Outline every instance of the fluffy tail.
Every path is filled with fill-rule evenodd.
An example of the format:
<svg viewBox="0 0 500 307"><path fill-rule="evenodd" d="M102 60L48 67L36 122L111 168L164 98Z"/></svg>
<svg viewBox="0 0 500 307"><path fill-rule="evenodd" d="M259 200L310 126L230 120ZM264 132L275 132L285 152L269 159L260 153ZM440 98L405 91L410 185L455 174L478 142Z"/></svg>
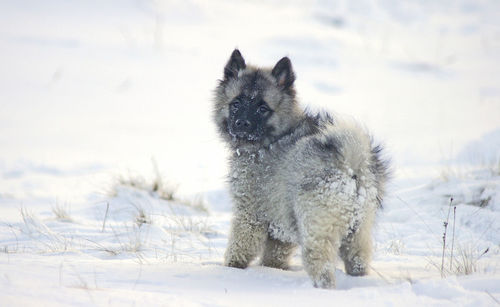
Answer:
<svg viewBox="0 0 500 307"><path fill-rule="evenodd" d="M391 176L390 166L390 162L382 156L383 154L383 149L381 145L374 145L372 140L371 158L370 165L370 169L373 173L375 175L377 188L378 192L377 196L377 200L379 207L382 207L382 201L385 194L385 187L387 182Z"/></svg>

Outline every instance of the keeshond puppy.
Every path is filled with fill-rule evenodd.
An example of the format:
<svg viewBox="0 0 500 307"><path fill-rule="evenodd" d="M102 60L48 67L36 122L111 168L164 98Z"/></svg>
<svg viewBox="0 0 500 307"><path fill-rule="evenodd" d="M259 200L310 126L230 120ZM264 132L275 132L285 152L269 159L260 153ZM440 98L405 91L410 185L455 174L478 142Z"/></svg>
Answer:
<svg viewBox="0 0 500 307"><path fill-rule="evenodd" d="M297 246L301 248L303 265L315 287L328 288L336 287L334 274L337 255L343 260L346 273L353 276L366 275L372 252L371 232L377 208L380 208L388 173L388 164L381 157L381 147L373 145L372 139L362 127L351 121L343 121L326 114L314 115L298 106L294 86L295 76L289 58L284 57L271 69L247 65L239 50L234 50L224 69L224 74L215 91L214 119L220 134L231 149L229 181L234 213L227 249L225 253L225 265L238 268L246 268L252 260L260 256L262 265L287 270L289 261Z"/></svg>

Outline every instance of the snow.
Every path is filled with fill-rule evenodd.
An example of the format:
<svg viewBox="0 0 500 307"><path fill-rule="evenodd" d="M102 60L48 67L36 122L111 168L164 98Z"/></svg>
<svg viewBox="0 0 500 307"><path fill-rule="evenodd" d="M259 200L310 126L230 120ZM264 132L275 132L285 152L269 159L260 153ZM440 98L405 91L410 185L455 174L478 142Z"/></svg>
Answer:
<svg viewBox="0 0 500 307"><path fill-rule="evenodd" d="M494 0L426 1L228 1L98 1L70 2L54 1L1 2L0 13L0 306L134 305L201 306L327 306L336 305L415 306L493 306L500 303L500 84L500 4ZM314 289L296 254L290 272L253 265L245 271L221 266L231 217L231 203L225 183L227 153L211 121L211 95L226 61L234 47L238 47L249 64L272 65L283 56L290 56L297 76L296 86L302 104L314 110L324 108L361 121L387 148L386 153L392 160L394 174L374 232L375 252L369 276L349 277L338 263L336 290ZM441 272L444 225L449 211L443 278ZM161 177L162 189L154 190L151 182ZM173 199L166 198L169 186L177 193ZM451 244L455 255L450 270ZM472 267L473 274L462 274Z"/></svg>

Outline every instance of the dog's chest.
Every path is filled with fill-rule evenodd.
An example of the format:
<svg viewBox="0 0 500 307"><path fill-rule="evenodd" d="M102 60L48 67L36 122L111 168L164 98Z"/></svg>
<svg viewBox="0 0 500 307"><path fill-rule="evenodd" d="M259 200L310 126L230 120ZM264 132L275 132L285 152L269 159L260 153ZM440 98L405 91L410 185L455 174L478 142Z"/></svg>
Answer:
<svg viewBox="0 0 500 307"><path fill-rule="evenodd" d="M269 159L265 161L261 161L254 159L241 159L233 162L231 165L230 180L233 197L237 198L241 203L235 205L246 211L251 211L257 221L269 225L268 230L270 235L276 239L288 242L297 242L297 228L296 223L291 206L291 202L282 190L283 186L281 180L275 175L276 167L279 167L279 161Z"/></svg>
<svg viewBox="0 0 500 307"><path fill-rule="evenodd" d="M232 193L238 195L244 196L244 198L253 203L262 203L272 191L269 191L272 173L271 167L266 163L259 162L253 155L248 157L242 157L232 161L230 171L229 178L231 185Z"/></svg>
<svg viewBox="0 0 500 307"><path fill-rule="evenodd" d="M273 175L274 171L272 162L268 160L262 161L253 155L239 157L231 162L230 175L231 191L233 195L240 198L248 209L256 212L259 216L259 220L267 220L267 216L270 214L269 210L270 202L276 193L276 181Z"/></svg>

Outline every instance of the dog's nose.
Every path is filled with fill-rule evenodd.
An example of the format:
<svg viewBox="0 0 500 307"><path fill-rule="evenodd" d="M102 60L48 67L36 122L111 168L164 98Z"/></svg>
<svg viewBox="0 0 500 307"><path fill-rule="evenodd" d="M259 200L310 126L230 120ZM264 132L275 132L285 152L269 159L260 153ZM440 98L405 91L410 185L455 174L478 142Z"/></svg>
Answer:
<svg viewBox="0 0 500 307"><path fill-rule="evenodd" d="M237 119L235 123L235 126L239 128L249 128L251 124L248 120Z"/></svg>

